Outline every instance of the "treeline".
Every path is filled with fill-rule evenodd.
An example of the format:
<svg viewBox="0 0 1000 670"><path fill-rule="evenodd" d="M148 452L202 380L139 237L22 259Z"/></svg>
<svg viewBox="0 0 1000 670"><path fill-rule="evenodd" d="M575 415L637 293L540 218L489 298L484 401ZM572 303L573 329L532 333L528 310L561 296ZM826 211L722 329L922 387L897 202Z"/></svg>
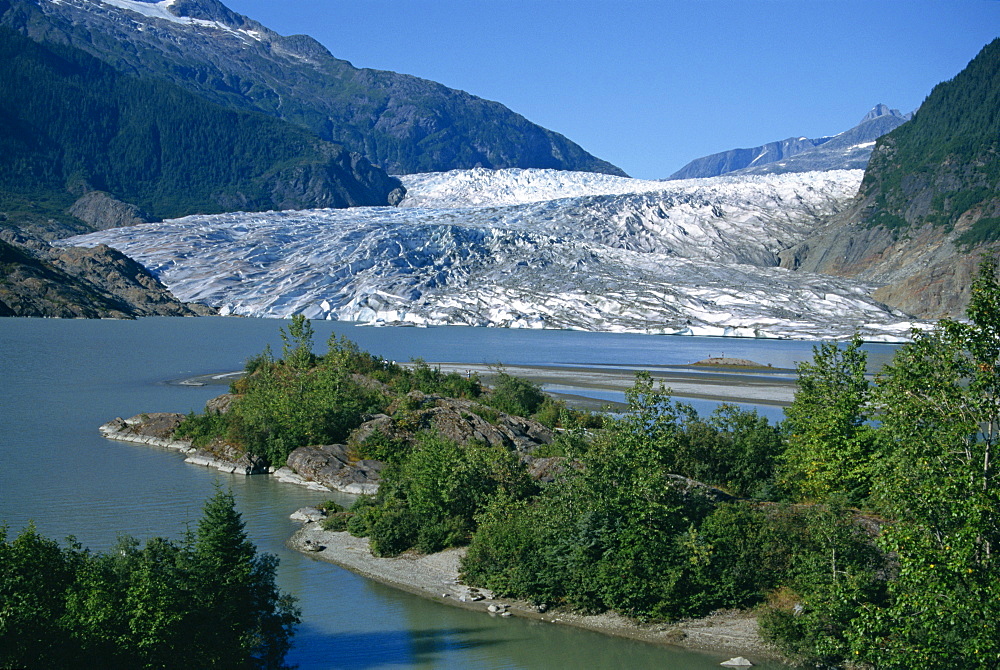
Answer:
<svg viewBox="0 0 1000 670"><path fill-rule="evenodd" d="M757 608L763 632L793 660L820 665L889 668L994 668L1000 660L1000 501L994 451L1000 429L1000 292L995 263L985 261L973 286L967 322L941 321L934 330L918 333L873 380L860 342L818 345L813 361L799 365L799 388L783 422L775 427L754 412L726 405L704 418L642 374L628 393L628 410L614 415L579 414L545 397L535 385L500 373L490 391L477 379L443 374L422 364L408 369L359 351L352 343L332 338L326 356L312 354L310 323L299 316L288 325L280 359L267 352L251 360L229 414L191 416L181 430L202 440L231 440L277 464L294 445L346 440L357 457L385 461L378 495L360 498L350 510L332 510L324 526L368 537L376 555L468 545L462 568L464 580L506 596L589 612L612 609L643 620L673 620L728 608ZM554 441L526 455L471 439L461 444L421 427L421 398L406 393L416 390L466 398L478 417L499 423L506 412L531 415L556 428ZM351 431L374 412L389 412L396 428L411 426L412 434L373 432L355 441ZM529 473L543 461L551 476L542 479Z"/></svg>
<svg viewBox="0 0 1000 670"><path fill-rule="evenodd" d="M228 110L164 81L126 76L80 50L71 47L37 43L8 28L0 27L0 148L0 205L10 214L22 209L34 212L40 207L60 214L86 190L102 190L162 218L196 213L386 203L386 195L399 183L363 161L357 166L342 148L319 140L308 131L259 113Z"/></svg>
<svg viewBox="0 0 1000 670"><path fill-rule="evenodd" d="M134 538L124 537L107 553L94 553L74 543L64 547L39 535L31 524L15 538L9 540L6 527L0 527L0 668L65 668L81 666L107 668L281 668L300 614L291 597L280 592L275 583L276 557L259 553L247 537L231 493L219 491L206 502L198 527L179 543L156 537L142 545Z"/></svg>

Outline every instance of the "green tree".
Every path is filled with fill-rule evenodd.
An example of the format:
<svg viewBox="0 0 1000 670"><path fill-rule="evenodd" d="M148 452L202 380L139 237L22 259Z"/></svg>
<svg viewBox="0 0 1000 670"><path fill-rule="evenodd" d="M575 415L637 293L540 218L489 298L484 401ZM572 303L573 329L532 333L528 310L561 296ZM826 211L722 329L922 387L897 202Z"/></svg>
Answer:
<svg viewBox="0 0 1000 670"><path fill-rule="evenodd" d="M275 582L277 559L272 555L258 553L245 532L245 524L236 509L233 493L219 489L206 503L190 548L190 569L195 577L194 596L201 605L200 616L194 627L199 667L240 668L282 668L282 660L289 647L293 628L299 621L299 612L291 597L280 593Z"/></svg>
<svg viewBox="0 0 1000 670"><path fill-rule="evenodd" d="M994 261L984 261L974 282L967 324L944 319L933 332L917 333L913 342L903 347L880 377L877 394L883 449L876 493L885 513L894 520L879 537L879 546L898 560L898 575L887 584L888 603L863 608L853 639L854 649L862 659L877 660L881 667L936 668L947 667L994 668L1000 660L1000 497L994 460L1000 422L1000 294Z"/></svg>
<svg viewBox="0 0 1000 670"><path fill-rule="evenodd" d="M280 336L283 342L282 353L282 358L285 364L299 370L304 370L312 367L315 363L316 358L312 350L314 333L311 322L301 314L294 314L287 326L287 332L284 327L280 329Z"/></svg>
<svg viewBox="0 0 1000 670"><path fill-rule="evenodd" d="M0 528L0 667L50 668L78 666L82 659L96 668L281 668L299 614L291 597L280 593L274 583L276 560L272 555L259 555L248 539L230 493L217 492L205 505L205 514L194 533L180 546L162 538L153 538L142 548L134 538L123 537L109 553L92 553L74 544L66 548L39 536L32 525L11 542L6 539L6 528Z"/></svg>
<svg viewBox="0 0 1000 670"><path fill-rule="evenodd" d="M862 501L869 495L871 486L871 458L875 450L875 431L868 422L872 415L869 405L871 386L865 375L867 357L859 337L855 336L845 348L833 343L824 343L814 348L814 361L798 364L798 388L793 403L786 410L787 446L781 458L779 477L782 485L798 499L817 501L838 495L846 495L851 501Z"/></svg>
<svg viewBox="0 0 1000 670"><path fill-rule="evenodd" d="M537 411L545 401L546 397L538 385L529 381L511 375L499 368L494 378L492 391L487 400L487 404L505 413L517 416L529 417Z"/></svg>
<svg viewBox="0 0 1000 670"><path fill-rule="evenodd" d="M7 541L7 527L0 527L0 667L66 667L76 655L78 648L62 626L65 610L65 592L74 580L72 563L56 542L40 536L32 523L12 541Z"/></svg>

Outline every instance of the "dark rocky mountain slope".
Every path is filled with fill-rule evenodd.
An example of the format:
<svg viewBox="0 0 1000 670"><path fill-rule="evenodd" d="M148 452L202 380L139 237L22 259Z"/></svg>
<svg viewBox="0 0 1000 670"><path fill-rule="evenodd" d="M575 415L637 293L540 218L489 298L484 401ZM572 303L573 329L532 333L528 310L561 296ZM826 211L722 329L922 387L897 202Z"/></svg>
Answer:
<svg viewBox="0 0 1000 670"><path fill-rule="evenodd" d="M83 318L131 318L139 316L190 316L211 314L215 311L203 305L180 303L164 286L139 264L118 251L104 245L88 249L73 247L57 249L39 240L6 230L0 232L0 316Z"/></svg>
<svg viewBox="0 0 1000 670"><path fill-rule="evenodd" d="M619 168L594 157L563 136L537 126L502 105L416 77L356 67L333 56L320 44L306 35L281 36L249 18L234 13L216 0L181 0L171 4L122 0L109 4L91 0L0 0L0 22L38 41L68 44L87 51L121 71L165 79L226 107L260 111L298 124L326 140L338 143L396 174L480 167L550 168L624 174Z"/></svg>
<svg viewBox="0 0 1000 670"><path fill-rule="evenodd" d="M983 254L995 254L1000 247L1000 38L987 45L958 76L935 87L911 121L878 140L853 207L837 215L811 238L781 255L785 267L858 278L883 284L874 297L892 306L921 317L961 316L967 304L970 280Z"/></svg>
<svg viewBox="0 0 1000 670"><path fill-rule="evenodd" d="M209 212L395 204L403 193L400 182L361 157L287 122L255 112L228 110L166 82L127 76L81 50L69 46L36 42L0 25L0 233L5 241L0 279L0 314L28 316L94 316L188 315L196 312L178 301L141 266L114 250L52 249L44 240L170 217Z"/></svg>

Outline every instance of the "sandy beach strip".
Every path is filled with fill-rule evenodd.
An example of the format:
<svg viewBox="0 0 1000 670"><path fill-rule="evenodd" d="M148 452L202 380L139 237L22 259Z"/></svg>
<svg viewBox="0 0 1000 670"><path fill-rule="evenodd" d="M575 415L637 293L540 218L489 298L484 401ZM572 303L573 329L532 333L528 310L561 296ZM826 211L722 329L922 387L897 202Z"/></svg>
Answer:
<svg viewBox="0 0 1000 670"><path fill-rule="evenodd" d="M596 390L622 392L634 385L636 372L647 371L655 383L663 383L675 397L705 399L714 401L785 406L792 402L796 388L796 380L792 371L773 372L754 374L750 371L732 371L693 369L689 366L678 366L674 368L642 368L618 367L610 368L511 365L502 367L506 373L535 382L547 391L559 395L575 396L574 390ZM446 373L455 372L462 375L477 374L488 383L491 375L495 374L496 366L446 362L427 364Z"/></svg>
<svg viewBox="0 0 1000 670"><path fill-rule="evenodd" d="M468 587L460 582L459 565L464 549L452 549L429 555L408 552L398 557L378 558L371 555L367 538L356 538L345 532L323 531L318 523L308 522L288 540L289 547L316 559L334 564L370 579L445 604L481 612L486 616L514 616L572 626L651 643L763 660L777 660L779 655L761 639L755 617L749 612L721 612L705 618L671 623L642 624L616 614L582 615L557 609L540 612L532 603L496 597L488 590Z"/></svg>

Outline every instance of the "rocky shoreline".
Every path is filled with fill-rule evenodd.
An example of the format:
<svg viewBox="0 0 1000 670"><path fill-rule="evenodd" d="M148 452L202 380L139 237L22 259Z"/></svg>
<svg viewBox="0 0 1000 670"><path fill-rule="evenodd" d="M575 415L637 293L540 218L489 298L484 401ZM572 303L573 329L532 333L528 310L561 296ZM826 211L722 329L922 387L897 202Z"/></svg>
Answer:
<svg viewBox="0 0 1000 670"><path fill-rule="evenodd" d="M756 618L752 612L742 611L717 612L707 617L677 622L644 624L615 613L583 615L557 608L551 609L523 601L498 598L488 590L468 586L461 583L458 565L465 549L452 549L429 555L408 552L393 558L377 558L370 552L367 538L356 538L346 532L324 531L316 521L322 513L308 508L294 513L291 518L306 522L286 543L289 547L311 557L328 562L392 587L445 604L496 616L514 616L577 627L619 637L724 655L742 656L757 661L782 661L780 654L760 637Z"/></svg>
<svg viewBox="0 0 1000 670"><path fill-rule="evenodd" d="M214 468L226 473L248 475L262 473L274 473L275 469L263 467L250 461L245 457L228 458L223 455L195 448L191 441L173 438L173 432L184 418L184 414L174 413L154 412L137 415L127 419L118 417L100 426L99 430L105 438L120 441L159 447L178 451L186 455L184 462Z"/></svg>

